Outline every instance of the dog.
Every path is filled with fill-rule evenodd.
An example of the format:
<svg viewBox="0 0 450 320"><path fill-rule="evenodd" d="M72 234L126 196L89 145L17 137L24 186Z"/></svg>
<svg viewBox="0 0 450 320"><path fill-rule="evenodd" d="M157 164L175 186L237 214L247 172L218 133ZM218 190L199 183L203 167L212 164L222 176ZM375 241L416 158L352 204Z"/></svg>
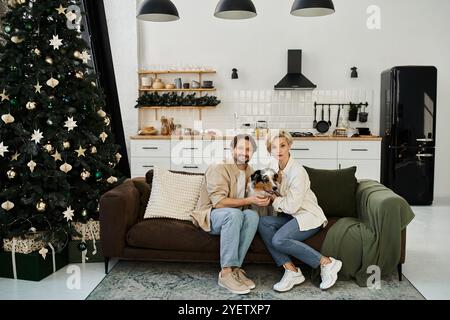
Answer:
<svg viewBox="0 0 450 320"><path fill-rule="evenodd" d="M279 177L276 171L267 167L266 169L258 170L254 172L251 176L247 186L247 195L250 196L266 197L272 195L281 196L278 191L280 183L279 182ZM252 204L252 209L258 212L259 216L264 216L273 215L273 209L270 207L259 207Z"/></svg>

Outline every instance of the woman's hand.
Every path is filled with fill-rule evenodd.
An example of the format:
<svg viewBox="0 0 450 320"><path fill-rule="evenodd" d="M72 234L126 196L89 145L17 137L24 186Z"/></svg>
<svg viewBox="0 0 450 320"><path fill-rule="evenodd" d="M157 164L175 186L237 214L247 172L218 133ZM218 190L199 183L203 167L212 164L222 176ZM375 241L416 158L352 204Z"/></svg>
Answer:
<svg viewBox="0 0 450 320"><path fill-rule="evenodd" d="M270 205L271 198L269 197L268 197L250 196L248 199L249 203L255 205L259 207L266 207Z"/></svg>

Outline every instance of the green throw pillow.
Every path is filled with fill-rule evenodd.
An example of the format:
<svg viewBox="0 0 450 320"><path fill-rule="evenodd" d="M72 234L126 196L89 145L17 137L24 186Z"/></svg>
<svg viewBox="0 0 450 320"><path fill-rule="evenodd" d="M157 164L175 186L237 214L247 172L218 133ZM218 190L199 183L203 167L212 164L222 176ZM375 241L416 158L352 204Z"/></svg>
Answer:
<svg viewBox="0 0 450 320"><path fill-rule="evenodd" d="M356 192L358 184L355 174L357 168L355 167L339 170L325 170L309 168L310 167L304 167L308 174L311 182L311 189L315 194L318 200L319 205L328 217L358 217L356 209Z"/></svg>

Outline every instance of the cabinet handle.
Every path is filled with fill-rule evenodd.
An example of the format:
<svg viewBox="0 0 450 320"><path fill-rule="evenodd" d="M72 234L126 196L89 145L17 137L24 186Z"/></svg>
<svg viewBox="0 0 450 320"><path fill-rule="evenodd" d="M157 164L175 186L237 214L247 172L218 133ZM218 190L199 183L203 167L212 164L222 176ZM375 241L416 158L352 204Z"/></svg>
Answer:
<svg viewBox="0 0 450 320"><path fill-rule="evenodd" d="M370 150L366 149L351 149L351 151L357 151L366 152Z"/></svg>
<svg viewBox="0 0 450 320"><path fill-rule="evenodd" d="M191 148L185 147L187 148L183 148L183 150L197 150L200 148Z"/></svg>
<svg viewBox="0 0 450 320"><path fill-rule="evenodd" d="M154 166L152 165L145 165L141 167L145 168L154 168Z"/></svg>
<svg viewBox="0 0 450 320"><path fill-rule="evenodd" d="M157 150L160 148L156 147L142 147L143 150Z"/></svg>
<svg viewBox="0 0 450 320"><path fill-rule="evenodd" d="M416 156L420 158L422 157L426 158L430 158L433 157L433 154L416 154Z"/></svg>
<svg viewBox="0 0 450 320"><path fill-rule="evenodd" d="M197 166L183 166L183 169L199 169L199 167Z"/></svg>
<svg viewBox="0 0 450 320"><path fill-rule="evenodd" d="M290 150L299 151L310 151L310 149L308 148L293 148Z"/></svg>

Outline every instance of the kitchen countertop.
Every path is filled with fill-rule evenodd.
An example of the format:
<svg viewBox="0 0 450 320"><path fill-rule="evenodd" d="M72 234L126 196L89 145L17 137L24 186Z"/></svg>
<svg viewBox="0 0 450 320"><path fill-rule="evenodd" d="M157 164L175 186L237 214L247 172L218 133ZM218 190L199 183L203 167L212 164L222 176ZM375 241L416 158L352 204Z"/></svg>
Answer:
<svg viewBox="0 0 450 320"><path fill-rule="evenodd" d="M197 140L207 140L205 141L214 140L230 140L234 137L230 136L222 136L206 135L184 136L173 136L151 135L137 135L129 137L132 140L169 140L173 139L182 140L186 139ZM364 136L348 138L348 137L321 136L315 136L313 137L293 137L294 141L349 141L381 141L383 138L376 136ZM259 137L258 140L264 139L264 137Z"/></svg>

